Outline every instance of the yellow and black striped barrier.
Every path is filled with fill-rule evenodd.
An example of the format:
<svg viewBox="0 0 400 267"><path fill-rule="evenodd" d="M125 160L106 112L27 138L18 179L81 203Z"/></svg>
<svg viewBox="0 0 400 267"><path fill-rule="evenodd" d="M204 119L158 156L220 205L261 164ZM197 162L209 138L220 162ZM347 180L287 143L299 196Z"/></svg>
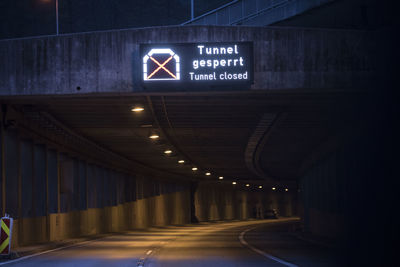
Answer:
<svg viewBox="0 0 400 267"><path fill-rule="evenodd" d="M11 251L10 249L12 233L13 219L11 218L6 214L5 216L1 218L1 222L0 239L0 255L9 255Z"/></svg>

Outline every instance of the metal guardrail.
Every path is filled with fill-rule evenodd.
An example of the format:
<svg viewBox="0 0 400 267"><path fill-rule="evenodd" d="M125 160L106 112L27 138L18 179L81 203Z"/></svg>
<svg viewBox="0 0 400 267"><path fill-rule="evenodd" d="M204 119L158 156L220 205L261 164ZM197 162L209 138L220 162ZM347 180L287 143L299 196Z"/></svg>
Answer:
<svg viewBox="0 0 400 267"><path fill-rule="evenodd" d="M228 7L231 6L231 5L241 1L242 0L234 0L215 9L205 13L197 17L183 23L180 25L186 25L197 21L207 16L214 14L219 11Z"/></svg>
<svg viewBox="0 0 400 267"><path fill-rule="evenodd" d="M247 19L257 15L270 9L272 9L282 5L293 0L235 0L195 18L186 22L182 23L182 25L186 25L190 24L195 25L201 25L205 24L210 25L237 25L241 22Z"/></svg>
<svg viewBox="0 0 400 267"><path fill-rule="evenodd" d="M305 11L323 4L334 1L335 0L235 0L195 18L180 24L183 25L255 25L264 26L299 14ZM258 20L256 19L261 17L264 17Z"/></svg>

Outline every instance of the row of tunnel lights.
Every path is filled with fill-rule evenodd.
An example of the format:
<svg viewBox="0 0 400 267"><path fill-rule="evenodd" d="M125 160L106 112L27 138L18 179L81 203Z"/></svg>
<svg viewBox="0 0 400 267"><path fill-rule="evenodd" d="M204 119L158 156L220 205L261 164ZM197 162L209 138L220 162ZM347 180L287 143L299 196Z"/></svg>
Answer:
<svg viewBox="0 0 400 267"><path fill-rule="evenodd" d="M133 112L140 112L144 111L144 108L142 107L135 107L130 110ZM159 138L159 135L155 134L151 134L149 137L150 139L155 140ZM169 149L168 149L164 151L164 154L168 155L172 154L173 151ZM186 161L182 159L177 161L180 164L184 164L185 162ZM192 171L196 171L199 169L196 167L192 167ZM211 172L206 172L205 175L207 176L211 176ZM219 180L223 180L224 178L223 176L219 176L218 178ZM232 184L235 185L238 183L236 181L232 181ZM261 189L264 187L262 185L258 185L258 188ZM250 187L250 184L248 183L244 185L247 187ZM270 188L274 191L276 190L276 187L274 187ZM287 192L288 192L288 188L283 189Z"/></svg>

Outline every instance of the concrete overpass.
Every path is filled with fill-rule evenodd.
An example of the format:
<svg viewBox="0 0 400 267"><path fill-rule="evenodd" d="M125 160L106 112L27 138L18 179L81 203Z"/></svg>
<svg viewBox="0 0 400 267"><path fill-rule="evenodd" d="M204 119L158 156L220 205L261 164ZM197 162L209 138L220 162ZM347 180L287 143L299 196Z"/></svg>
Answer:
<svg viewBox="0 0 400 267"><path fill-rule="evenodd" d="M0 41L0 101L2 105L1 158L2 181L1 192L2 213L7 212L15 218L13 247L86 235L200 221L241 220L262 216L264 210L275 208L281 216L301 216L306 230L327 237L343 237L349 232L346 224L349 208L346 204L354 197L348 191L363 183L344 170L353 163L357 174L365 160L354 156L363 142L353 141L366 128L360 117L361 108L377 88L380 68L376 40L378 32L292 28L217 26L186 26L149 28L75 34ZM183 87L176 90L148 90L142 83L140 44L177 43L241 42L252 41L254 50L254 82L249 88ZM131 112L134 107L144 108L142 112ZM148 137L155 133L160 137L154 141Z"/></svg>

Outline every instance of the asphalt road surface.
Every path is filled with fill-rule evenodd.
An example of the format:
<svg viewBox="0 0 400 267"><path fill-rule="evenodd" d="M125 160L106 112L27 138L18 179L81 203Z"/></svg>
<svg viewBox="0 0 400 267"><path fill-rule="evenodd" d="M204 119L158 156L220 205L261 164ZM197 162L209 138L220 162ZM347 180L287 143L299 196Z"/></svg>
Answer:
<svg viewBox="0 0 400 267"><path fill-rule="evenodd" d="M100 239L84 242L70 246L27 256L12 261L0 263L0 265L11 266L133 266L205 266L209 267L216 266L220 267L239 266L311 266L341 266L337 260L335 252L331 249L318 246L300 240L293 235L293 228L298 223L298 219L263 220L257 220L237 222L209 223L204 223L196 225L157 228L153 228L147 231L134 231L105 237Z"/></svg>

